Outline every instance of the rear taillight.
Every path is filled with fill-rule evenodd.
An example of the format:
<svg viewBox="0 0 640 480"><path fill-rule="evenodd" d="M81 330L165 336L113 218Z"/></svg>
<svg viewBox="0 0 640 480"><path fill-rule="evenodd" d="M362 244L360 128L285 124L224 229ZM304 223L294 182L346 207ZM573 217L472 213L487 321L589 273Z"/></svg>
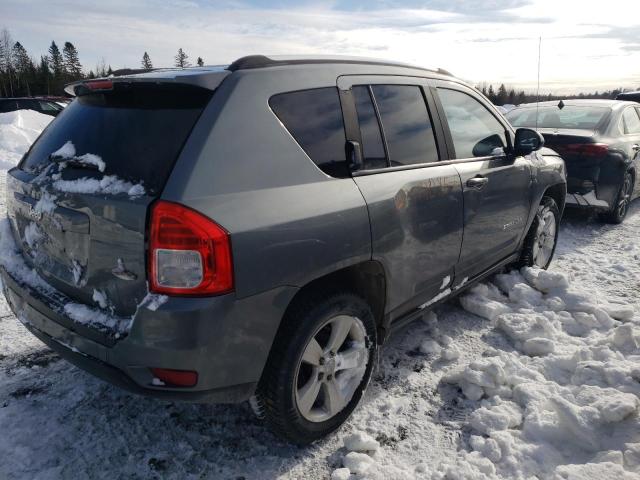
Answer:
<svg viewBox="0 0 640 480"><path fill-rule="evenodd" d="M165 201L158 201L152 206L149 239L149 273L150 291L157 293L176 295L212 295L230 292L233 288L233 268L229 235L223 228L210 219L195 211L179 204Z"/></svg>
<svg viewBox="0 0 640 480"><path fill-rule="evenodd" d="M555 149L561 154L572 155L593 158L606 156L608 152L608 145L600 143L588 143L586 144L571 144L552 146Z"/></svg>
<svg viewBox="0 0 640 480"><path fill-rule="evenodd" d="M180 387L191 387L196 385L198 380L198 373L194 371L190 371L158 368L151 368L150 370L156 379L160 380L161 385Z"/></svg>

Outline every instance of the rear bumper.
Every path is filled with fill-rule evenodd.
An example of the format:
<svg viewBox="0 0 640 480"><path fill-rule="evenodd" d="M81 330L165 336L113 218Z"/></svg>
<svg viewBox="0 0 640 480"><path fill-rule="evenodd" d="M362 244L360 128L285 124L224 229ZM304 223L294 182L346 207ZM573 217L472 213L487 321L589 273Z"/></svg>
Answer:
<svg viewBox="0 0 640 480"><path fill-rule="evenodd" d="M296 290L292 287L283 287L239 300L233 294L217 297L195 298L171 298L155 311L142 308L136 313L129 334L112 345L104 345L87 335L85 326L75 327L69 318L64 322L56 321L61 314L48 307L40 296L28 286L18 282L1 266L0 271L4 293L12 309L21 322L37 337L68 361L104 380L135 393L173 400L225 403L239 402L248 399L253 393L260 377L283 313ZM171 387L154 385L149 367L198 371L198 384L193 387Z"/></svg>
<svg viewBox="0 0 640 480"><path fill-rule="evenodd" d="M596 210L607 211L611 210L611 205L607 201L597 197L594 191L591 191L586 194L574 193L566 193L566 207L572 207L583 208Z"/></svg>

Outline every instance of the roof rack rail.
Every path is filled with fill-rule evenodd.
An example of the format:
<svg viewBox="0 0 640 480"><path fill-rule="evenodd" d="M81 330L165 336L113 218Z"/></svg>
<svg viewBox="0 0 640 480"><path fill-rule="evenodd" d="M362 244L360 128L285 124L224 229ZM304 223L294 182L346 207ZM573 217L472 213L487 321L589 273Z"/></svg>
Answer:
<svg viewBox="0 0 640 480"><path fill-rule="evenodd" d="M227 70L234 72L240 70L255 69L276 66L313 64L353 64L380 65L411 68L432 72L444 75L452 76L452 74L443 69L434 70L402 63L381 60L361 58L337 57L333 58L329 57L323 58L288 58L284 59L270 58L264 55L251 55L237 59L227 67Z"/></svg>

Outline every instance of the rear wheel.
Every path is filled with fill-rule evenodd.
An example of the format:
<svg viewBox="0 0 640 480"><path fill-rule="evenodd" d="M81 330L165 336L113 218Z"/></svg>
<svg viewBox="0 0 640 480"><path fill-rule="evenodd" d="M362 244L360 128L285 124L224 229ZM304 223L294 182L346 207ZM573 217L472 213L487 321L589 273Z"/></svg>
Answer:
<svg viewBox="0 0 640 480"><path fill-rule="evenodd" d="M556 201L552 198L546 196L542 198L534 219L525 239L520 259L517 264L519 268L527 266L547 269L553 257L556 248L559 226L560 216Z"/></svg>
<svg viewBox="0 0 640 480"><path fill-rule="evenodd" d="M297 444L308 444L339 428L346 420L357 405L370 379L377 352L375 320L369 306L363 299L350 293L334 293L310 298L295 305L283 320L283 325L275 342L257 392L257 398L267 424L282 437Z"/></svg>
<svg viewBox="0 0 640 480"><path fill-rule="evenodd" d="M623 179L616 202L612 210L603 216L604 221L615 224L622 223L627 214L630 201L633 190L633 178L631 172L627 171Z"/></svg>

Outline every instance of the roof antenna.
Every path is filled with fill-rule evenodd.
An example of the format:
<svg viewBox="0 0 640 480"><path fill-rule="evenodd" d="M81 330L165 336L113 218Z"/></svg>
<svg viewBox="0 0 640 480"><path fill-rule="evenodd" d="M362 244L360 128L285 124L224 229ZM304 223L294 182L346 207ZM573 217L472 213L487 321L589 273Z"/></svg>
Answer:
<svg viewBox="0 0 640 480"><path fill-rule="evenodd" d="M538 131L538 118L539 114L540 90L540 76L541 54L541 37L539 37L538 60L537 84L536 105L536 131Z"/></svg>

